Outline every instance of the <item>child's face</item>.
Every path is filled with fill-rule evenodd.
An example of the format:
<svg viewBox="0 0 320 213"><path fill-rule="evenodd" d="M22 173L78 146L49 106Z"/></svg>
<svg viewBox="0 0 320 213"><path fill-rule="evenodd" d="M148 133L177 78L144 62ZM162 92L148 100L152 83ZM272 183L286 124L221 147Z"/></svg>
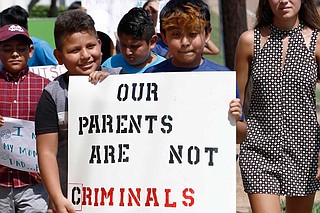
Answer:
<svg viewBox="0 0 320 213"><path fill-rule="evenodd" d="M209 40L210 36L210 32L206 34L205 30L200 31L194 30L184 32L184 27L177 27L166 31L166 35L161 35L167 45L173 57L172 62L174 66L179 67L189 68L199 66L202 62L202 56L205 43Z"/></svg>
<svg viewBox="0 0 320 213"><path fill-rule="evenodd" d="M61 51L55 49L54 53L59 63L60 64L64 64L68 71L70 75L88 75L92 72L97 70L101 63L101 41L91 32L80 32L74 33L66 37Z"/></svg>
<svg viewBox="0 0 320 213"><path fill-rule="evenodd" d="M149 44L144 40L137 40L135 39L130 35L123 34L119 36L119 41L120 51L126 61L131 65L135 67L143 67L149 57L150 57L151 51L150 49L154 47L156 39L152 38Z"/></svg>
<svg viewBox="0 0 320 213"><path fill-rule="evenodd" d="M26 68L28 61L29 58L32 57L33 51L34 48L25 41L17 39L10 39L8 40L0 43L0 59L2 63L4 68L6 68L9 72L15 76L18 75L18 74L21 70Z"/></svg>

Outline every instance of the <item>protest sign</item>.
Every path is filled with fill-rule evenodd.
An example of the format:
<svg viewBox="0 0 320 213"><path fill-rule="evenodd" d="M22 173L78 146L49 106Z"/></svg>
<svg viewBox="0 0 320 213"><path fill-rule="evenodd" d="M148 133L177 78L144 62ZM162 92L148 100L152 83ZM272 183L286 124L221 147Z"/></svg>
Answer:
<svg viewBox="0 0 320 213"><path fill-rule="evenodd" d="M236 212L235 205L236 175L235 122L230 116L228 112L230 101L235 98L235 72L224 72L204 72L139 74L110 76L101 83L95 85L89 84L86 76L71 76L69 84L69 105L68 120L69 124L68 165L68 198L72 203L77 211L90 212L131 213L135 212L172 213L222 212L227 213Z"/></svg>
<svg viewBox="0 0 320 213"><path fill-rule="evenodd" d="M0 127L0 164L5 166L19 170L30 172L38 172L38 158L36 148L36 137L34 131L34 121L29 121L5 117L5 125L2 127ZM52 81L57 77L67 71L64 65L51 65L47 66L38 66L30 67L30 71Z"/></svg>
<svg viewBox="0 0 320 213"><path fill-rule="evenodd" d="M1 145L0 150L0 164L5 166L19 170L30 172L38 172L38 165L36 147L36 137L34 131L34 122L6 117L4 117L4 126L0 127L0 141Z"/></svg>
<svg viewBox="0 0 320 213"><path fill-rule="evenodd" d="M63 65L50 65L46 66L34 66L29 68L31 72L32 72L43 77L48 79L51 81L53 81L55 78L64 73L67 71L66 67Z"/></svg>

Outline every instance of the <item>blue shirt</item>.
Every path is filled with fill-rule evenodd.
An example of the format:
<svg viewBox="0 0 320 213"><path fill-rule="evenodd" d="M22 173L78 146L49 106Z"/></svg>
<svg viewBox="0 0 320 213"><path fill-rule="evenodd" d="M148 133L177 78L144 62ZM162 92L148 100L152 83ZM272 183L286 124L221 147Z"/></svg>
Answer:
<svg viewBox="0 0 320 213"><path fill-rule="evenodd" d="M164 57L165 57L168 52L169 52L169 48L168 47L164 42L161 37L161 35L158 35L158 39L155 46L155 47L151 50L155 53Z"/></svg>
<svg viewBox="0 0 320 213"><path fill-rule="evenodd" d="M57 65L58 63L53 53L53 48L45 41L38 38L32 37L31 38L33 42L34 50L33 56L28 60L28 65L29 67L36 66Z"/></svg>
<svg viewBox="0 0 320 213"><path fill-rule="evenodd" d="M165 58L156 54L155 54L157 57L153 62L141 68L137 68L128 63L124 58L122 54L118 54L109 58L104 62L103 62L102 66L113 68L122 67L125 73L129 74L140 73L144 72L147 69L161 62L166 60Z"/></svg>
<svg viewBox="0 0 320 213"><path fill-rule="evenodd" d="M203 58L203 63L200 65L196 67L191 68L187 68L175 67L172 63L172 58L169 59L151 67L146 70L145 73L162 72L183 72L190 71L194 72L203 71L230 71L230 69L226 67L215 63L210 61L205 58Z"/></svg>

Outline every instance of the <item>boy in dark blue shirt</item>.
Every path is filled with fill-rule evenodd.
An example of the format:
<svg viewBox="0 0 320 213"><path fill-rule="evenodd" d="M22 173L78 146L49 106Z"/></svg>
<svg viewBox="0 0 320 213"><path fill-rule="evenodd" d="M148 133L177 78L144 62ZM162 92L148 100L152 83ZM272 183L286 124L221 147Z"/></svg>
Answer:
<svg viewBox="0 0 320 213"><path fill-rule="evenodd" d="M162 62L147 69L144 73L169 72L181 72L216 71L231 71L226 67L215 63L208 60L203 57L203 52L206 42L210 41L210 36L212 29L210 22L210 12L207 4L200 0L170 0L161 11L160 16L160 29L163 40L168 45L172 58ZM232 100L228 109L237 122L237 142L239 143L246 138L246 126L244 122L240 122L243 120L242 109L240 102L238 90L237 91L237 98Z"/></svg>
<svg viewBox="0 0 320 213"><path fill-rule="evenodd" d="M226 67L209 61L203 57L203 52L206 42L210 41L210 36L212 29L210 22L210 12L207 4L202 1L196 0L186 1L188 0L177 0L173 1L169 1L161 11L160 16L160 29L163 40L168 45L172 58L148 69L144 72L193 71L225 71L230 70Z"/></svg>

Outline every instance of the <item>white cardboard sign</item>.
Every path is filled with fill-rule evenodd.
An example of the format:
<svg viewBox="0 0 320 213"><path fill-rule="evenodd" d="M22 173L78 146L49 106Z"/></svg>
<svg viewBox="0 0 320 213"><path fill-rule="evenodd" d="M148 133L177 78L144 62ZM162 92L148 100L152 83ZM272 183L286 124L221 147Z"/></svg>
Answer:
<svg viewBox="0 0 320 213"><path fill-rule="evenodd" d="M226 72L222 72L138 74L110 76L101 83L95 85L89 84L86 76L80 76L70 77L68 98L69 102L69 131L68 198L73 204L77 211L94 213L99 212L122 213L146 212L159 213L182 213L215 212L234 213L236 204L236 176L235 121L228 115L229 103L236 95L235 84L235 72Z"/></svg>
<svg viewBox="0 0 320 213"><path fill-rule="evenodd" d="M4 126L0 127L0 164L5 166L19 170L30 172L39 172L38 166L36 146L36 137L34 131L34 122L6 117L4 117Z"/></svg>

